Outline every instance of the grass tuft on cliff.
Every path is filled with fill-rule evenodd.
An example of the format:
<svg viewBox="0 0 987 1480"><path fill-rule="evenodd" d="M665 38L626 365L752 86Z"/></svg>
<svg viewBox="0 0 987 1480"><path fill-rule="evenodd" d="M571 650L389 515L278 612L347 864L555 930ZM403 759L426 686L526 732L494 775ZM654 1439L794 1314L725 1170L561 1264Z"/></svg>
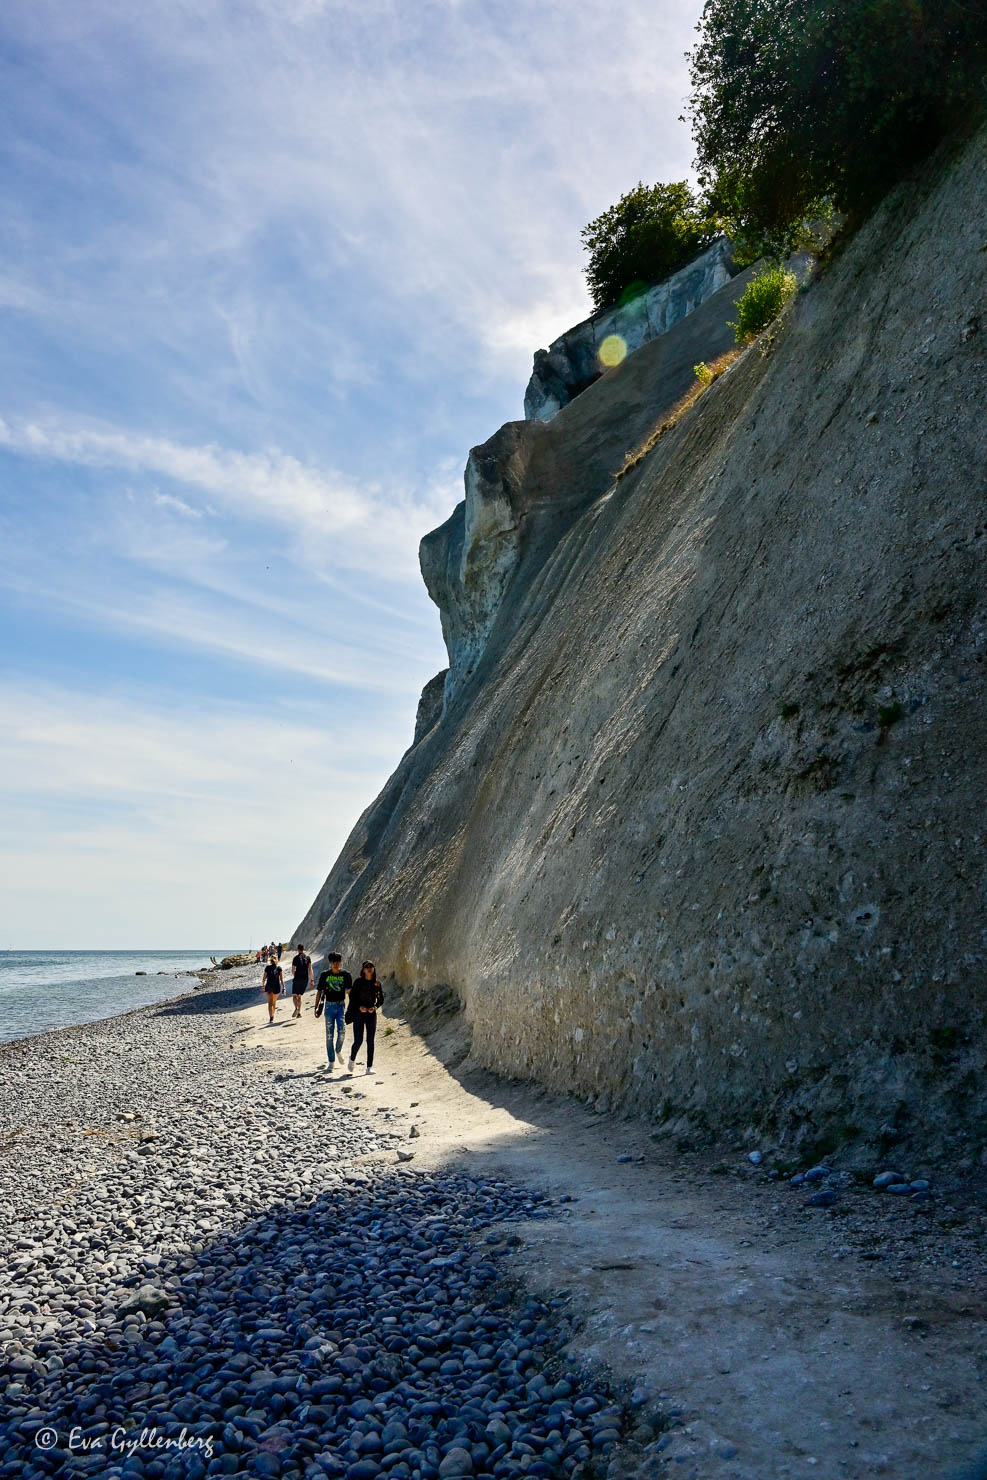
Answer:
<svg viewBox="0 0 987 1480"><path fill-rule="evenodd" d="M784 305L796 291L797 283L795 275L791 270L781 266L773 266L765 269L750 281L737 302L737 321L728 323L734 330L737 344L746 344L753 340L777 317Z"/></svg>
<svg viewBox="0 0 987 1480"><path fill-rule="evenodd" d="M724 374L743 352L743 347L731 348L708 365L704 361L695 367L696 381L671 409L636 450L626 454L624 463L616 475L615 481L619 481L639 465L669 431L673 429L711 386Z"/></svg>

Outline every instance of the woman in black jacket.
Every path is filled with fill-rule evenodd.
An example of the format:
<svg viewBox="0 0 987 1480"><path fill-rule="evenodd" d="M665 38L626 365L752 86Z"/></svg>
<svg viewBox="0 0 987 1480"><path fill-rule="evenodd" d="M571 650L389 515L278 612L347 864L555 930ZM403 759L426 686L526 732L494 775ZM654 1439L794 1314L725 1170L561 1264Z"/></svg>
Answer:
<svg viewBox="0 0 987 1480"><path fill-rule="evenodd" d="M373 1065L377 1010L383 1003L383 996L373 961L364 961L360 974L353 982L350 994L347 1018L353 1025L354 1036L347 1067L350 1073L354 1073L356 1056L362 1046L365 1033L367 1044L367 1074L374 1074Z"/></svg>

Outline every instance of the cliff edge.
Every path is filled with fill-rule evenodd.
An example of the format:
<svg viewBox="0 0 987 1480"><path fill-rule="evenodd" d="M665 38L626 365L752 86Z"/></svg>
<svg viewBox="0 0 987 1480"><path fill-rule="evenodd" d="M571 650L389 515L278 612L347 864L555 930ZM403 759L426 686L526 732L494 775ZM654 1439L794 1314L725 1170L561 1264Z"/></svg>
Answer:
<svg viewBox="0 0 987 1480"><path fill-rule="evenodd" d="M987 779L984 386L985 133L896 193L785 313L624 478L614 476L692 381L692 365L722 352L743 273L544 421L512 423L470 456L464 504L422 546L423 575L441 610L451 670L425 692L414 745L356 828L301 927L301 937L363 957L416 993L447 985L463 1000L476 1060L672 1124L762 1126L784 1139L897 1138L921 1123L925 1143L962 1136L976 1150L987 1145L984 795Z"/></svg>

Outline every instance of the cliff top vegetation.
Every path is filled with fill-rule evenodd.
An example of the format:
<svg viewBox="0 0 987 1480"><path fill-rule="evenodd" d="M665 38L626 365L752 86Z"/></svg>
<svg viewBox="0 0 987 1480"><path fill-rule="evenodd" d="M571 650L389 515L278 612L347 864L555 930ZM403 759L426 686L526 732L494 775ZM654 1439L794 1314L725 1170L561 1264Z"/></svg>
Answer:
<svg viewBox="0 0 987 1480"><path fill-rule="evenodd" d="M589 253L586 278L596 309L615 304L639 285L659 281L682 266L722 230L734 240L741 265L763 255L776 259L797 247L806 221L837 211L854 223L951 132L983 112L987 69L987 0L800 0L707 0L690 60L692 91L687 107L695 139L700 192L693 193L686 182L638 186L583 229L582 237Z"/></svg>

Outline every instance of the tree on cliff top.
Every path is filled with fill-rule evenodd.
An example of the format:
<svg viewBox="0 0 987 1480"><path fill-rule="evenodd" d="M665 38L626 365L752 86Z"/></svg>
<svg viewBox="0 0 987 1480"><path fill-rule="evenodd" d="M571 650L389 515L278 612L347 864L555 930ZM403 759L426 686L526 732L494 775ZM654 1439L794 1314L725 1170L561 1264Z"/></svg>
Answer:
<svg viewBox="0 0 987 1480"><path fill-rule="evenodd" d="M707 0L698 29L700 40L690 57L693 90L690 105L701 182L709 192L710 207L732 222L731 234L757 249L780 253L794 245L799 225L827 204L858 218L972 110L983 106L987 61L987 0Z"/></svg>
<svg viewBox="0 0 987 1480"><path fill-rule="evenodd" d="M678 270L709 245L717 233L716 223L710 220L685 181L647 186L641 183L621 197L620 201L587 225L580 234L590 257L585 273L595 309L607 307Z"/></svg>

